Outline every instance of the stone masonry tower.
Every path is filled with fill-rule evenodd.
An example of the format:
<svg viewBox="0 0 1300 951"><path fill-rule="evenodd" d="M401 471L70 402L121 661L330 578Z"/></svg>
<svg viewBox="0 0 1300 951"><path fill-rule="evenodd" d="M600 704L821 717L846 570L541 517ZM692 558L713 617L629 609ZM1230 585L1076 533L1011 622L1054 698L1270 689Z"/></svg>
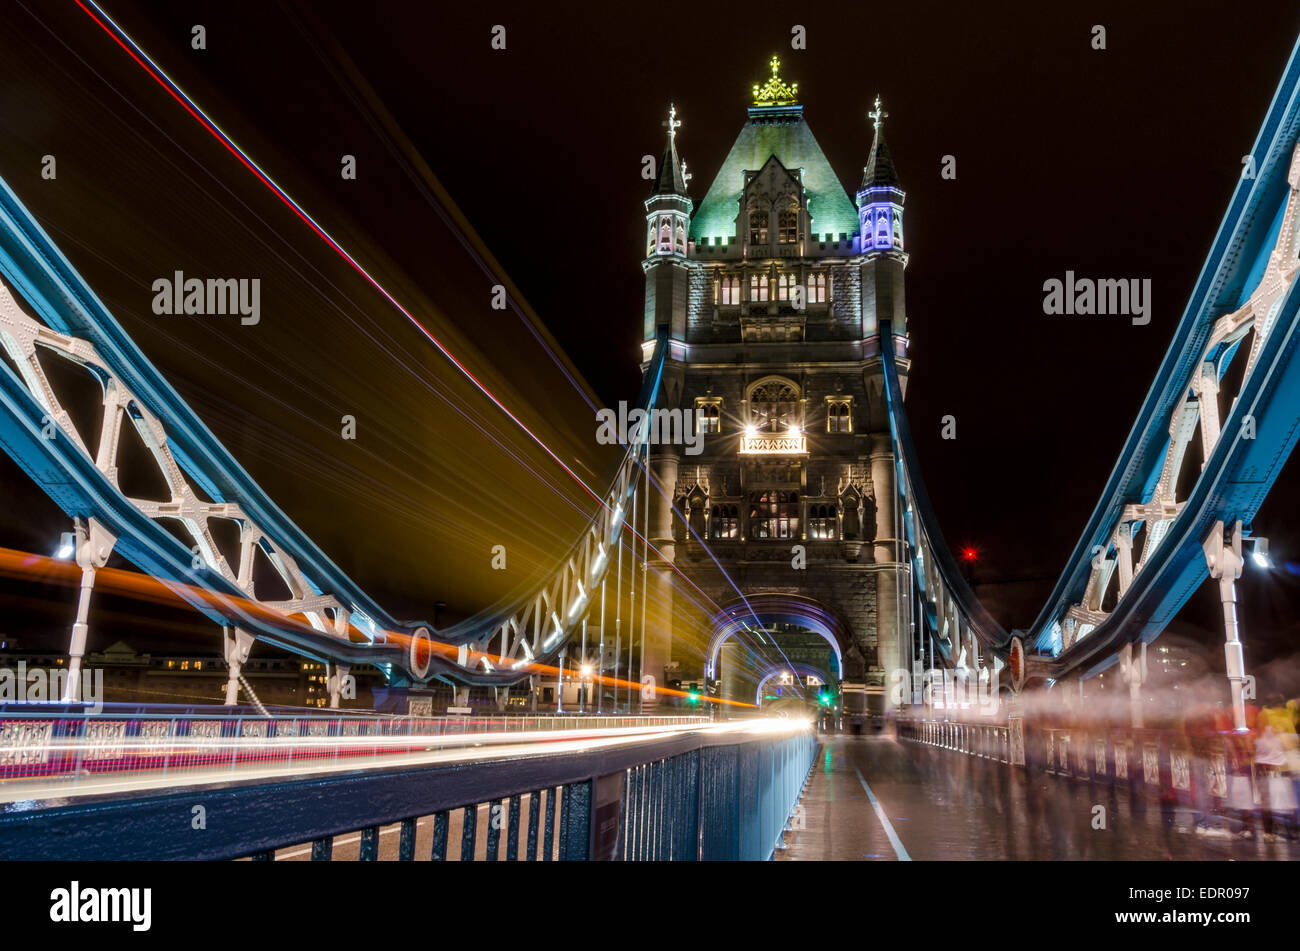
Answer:
<svg viewBox="0 0 1300 951"><path fill-rule="evenodd" d="M766 82L754 86L746 122L697 210L686 191L690 178L677 152L678 113L670 109L664 155L646 205L644 359L648 364L659 328L666 328L671 343L658 407L692 410L705 433L702 453L687 456L682 446L652 446L651 475L672 498L672 507L653 491L648 515L652 552L647 593L657 618L647 627L644 669L657 683L707 680L721 697L747 702L818 684L837 686L883 710L886 672L909 666L910 609L894 483L894 464L879 356L883 346L891 346L907 372L902 189L885 138L880 100L869 115L875 133L855 203L834 173L805 120L795 85L782 80L775 56ZM669 562L707 597L674 593L682 584L664 562ZM892 335L882 340L879 325L888 320Z"/></svg>

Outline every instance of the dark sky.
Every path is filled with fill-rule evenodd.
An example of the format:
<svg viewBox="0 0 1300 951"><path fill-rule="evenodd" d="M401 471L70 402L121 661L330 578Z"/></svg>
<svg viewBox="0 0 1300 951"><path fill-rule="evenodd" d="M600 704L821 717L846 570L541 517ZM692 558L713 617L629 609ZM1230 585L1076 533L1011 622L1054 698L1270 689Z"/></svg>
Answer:
<svg viewBox="0 0 1300 951"><path fill-rule="evenodd" d="M635 398L642 293L643 154L659 154L668 101L684 120L678 141L698 201L743 122L748 90L775 51L798 86L808 122L843 181L855 184L871 142L865 114L877 92L886 102L889 141L907 194L908 306L912 343L908 406L925 477L950 545L979 548L978 589L1008 627L1030 624L1091 511L1177 323L1300 26L1293 3L1215 3L961 4L440 5L407 3L110 3L105 7L208 112L595 486L604 484L611 458L597 450L586 404L518 316L488 308L489 284L344 84L340 46L590 386L599 406ZM198 126L72 3L11 2L0 10L6 68L0 81L0 170L139 344L258 481L331 556L398 615L430 616L438 598L464 616L507 592L486 553L497 542L510 548L509 585L522 585L552 564L582 523L583 493L459 377L427 343ZM195 275L261 277L263 320L257 327L154 317L149 284L179 268ZM1152 323L1044 317L1042 282L1066 272L1152 280ZM0 506L0 546L49 551L62 517L4 459L0 479L17 504ZM1300 581L1277 574L1243 584L1247 639L1279 643L1300 599ZM1280 561L1300 559L1292 464L1256 523ZM18 622L62 632L70 592L39 586L23 595ZM108 602L101 626L130 630L129 607ZM1213 626L1213 595L1195 599L1185 619ZM341 414L358 416L358 441L338 438ZM58 180L39 179L41 155L58 156ZM358 181L340 179L342 154L358 157ZM957 415L958 439L940 440L940 417ZM807 51L789 49L793 24L807 27ZM207 50L190 49L191 25L206 26ZM489 48L493 25L507 27L507 50ZM940 179L942 156L956 156L957 180ZM1106 26L1106 50L1089 46L1094 24Z"/></svg>

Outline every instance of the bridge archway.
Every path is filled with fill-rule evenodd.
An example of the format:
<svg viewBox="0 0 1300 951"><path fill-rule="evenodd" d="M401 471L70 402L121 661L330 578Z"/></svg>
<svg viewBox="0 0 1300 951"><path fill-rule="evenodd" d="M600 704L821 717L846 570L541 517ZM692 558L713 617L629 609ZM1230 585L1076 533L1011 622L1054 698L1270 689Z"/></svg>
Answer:
<svg viewBox="0 0 1300 951"><path fill-rule="evenodd" d="M783 670L806 668L824 681L833 683L844 678L844 653L852 642L849 628L827 608L812 599L786 594L759 594L728 605L711 619L712 631L706 653L705 677L712 680L725 680L721 690L732 699L748 699L750 690L762 688L764 680ZM815 643L818 638L825 641L830 651L810 660L806 643L810 639ZM780 647L777 637L798 635L806 642L803 648ZM732 664L745 655L723 650L729 641L742 646L750 657L738 666ZM797 649L806 656L787 656L786 651L793 653Z"/></svg>
<svg viewBox="0 0 1300 951"><path fill-rule="evenodd" d="M762 706L764 698L764 688L773 680L784 674L793 674L800 677L812 677L818 679L822 684L833 683L836 678L834 674L817 666L804 663L777 663L771 665L761 674L757 685L754 702L756 706Z"/></svg>

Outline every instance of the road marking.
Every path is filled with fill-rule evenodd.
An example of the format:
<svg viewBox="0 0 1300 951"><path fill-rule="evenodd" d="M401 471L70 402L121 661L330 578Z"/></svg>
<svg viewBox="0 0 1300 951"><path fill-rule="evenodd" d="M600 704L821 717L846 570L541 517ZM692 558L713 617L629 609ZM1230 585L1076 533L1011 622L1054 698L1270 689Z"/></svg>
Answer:
<svg viewBox="0 0 1300 951"><path fill-rule="evenodd" d="M867 783L860 770L855 765L855 772L876 814L882 825L891 845L900 861L911 861L910 857L877 799Z"/></svg>

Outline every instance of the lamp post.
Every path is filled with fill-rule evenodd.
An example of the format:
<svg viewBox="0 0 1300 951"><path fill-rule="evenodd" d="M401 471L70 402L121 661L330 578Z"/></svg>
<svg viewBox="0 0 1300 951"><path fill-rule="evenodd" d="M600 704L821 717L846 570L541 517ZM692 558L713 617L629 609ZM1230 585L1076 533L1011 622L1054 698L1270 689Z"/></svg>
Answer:
<svg viewBox="0 0 1300 951"><path fill-rule="evenodd" d="M585 713L585 708L588 702L588 694L593 673L593 666L588 662L584 662L580 668L581 681L580 682L580 713Z"/></svg>

